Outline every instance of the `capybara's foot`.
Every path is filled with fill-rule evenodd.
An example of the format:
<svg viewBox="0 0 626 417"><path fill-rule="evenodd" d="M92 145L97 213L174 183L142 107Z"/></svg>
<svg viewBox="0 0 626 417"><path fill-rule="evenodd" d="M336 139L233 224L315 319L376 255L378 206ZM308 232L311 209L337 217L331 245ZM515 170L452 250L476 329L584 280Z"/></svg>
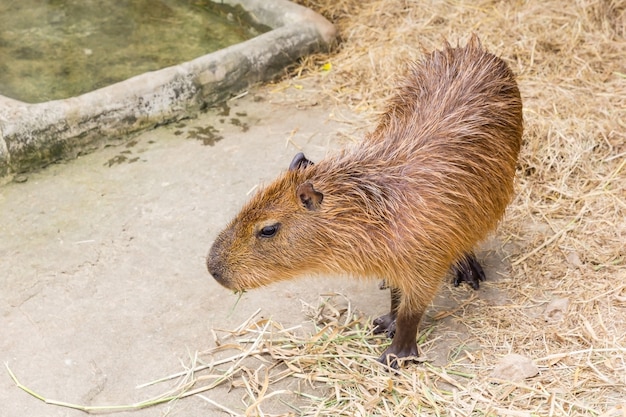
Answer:
<svg viewBox="0 0 626 417"><path fill-rule="evenodd" d="M372 332L375 334L385 333L389 338L393 338L396 332L396 314L389 313L376 318L373 322L374 327Z"/></svg>
<svg viewBox="0 0 626 417"><path fill-rule="evenodd" d="M399 348L392 343L383 353L378 360L381 364L387 365L394 369L398 369L401 364L405 362L410 361L419 362L419 353L418 348L416 343L406 346Z"/></svg>
<svg viewBox="0 0 626 417"><path fill-rule="evenodd" d="M475 290L479 289L480 281L484 281L486 278L484 271L473 253L469 251L454 267L454 280L453 282L455 286L459 286L461 282L466 282Z"/></svg>

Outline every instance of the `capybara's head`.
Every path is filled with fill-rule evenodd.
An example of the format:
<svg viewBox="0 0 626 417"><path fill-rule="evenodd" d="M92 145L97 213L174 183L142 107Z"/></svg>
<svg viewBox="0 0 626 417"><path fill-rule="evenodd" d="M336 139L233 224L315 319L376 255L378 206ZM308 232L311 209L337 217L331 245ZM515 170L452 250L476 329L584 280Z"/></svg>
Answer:
<svg viewBox="0 0 626 417"><path fill-rule="evenodd" d="M290 169L254 196L216 239L207 257L207 267L212 276L225 287L237 291L249 289L292 278L310 270L319 269L319 260L315 255L312 241L316 237L315 226L316 222L313 218L323 202L324 195L316 190L308 179L313 164L299 153L291 163Z"/></svg>

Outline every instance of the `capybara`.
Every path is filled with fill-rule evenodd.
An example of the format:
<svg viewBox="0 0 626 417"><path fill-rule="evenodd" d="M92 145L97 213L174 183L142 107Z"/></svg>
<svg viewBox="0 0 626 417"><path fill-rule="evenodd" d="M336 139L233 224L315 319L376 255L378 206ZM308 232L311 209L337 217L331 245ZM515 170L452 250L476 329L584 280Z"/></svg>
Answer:
<svg viewBox="0 0 626 417"><path fill-rule="evenodd" d="M207 257L207 269L223 287L238 291L249 289L307 274L345 274L357 277L380 277L391 290L391 312L375 320L375 332L387 332L394 340L378 360L394 367L398 366L398 359L418 356L416 338L419 321L449 270L455 270L455 284L465 279L476 289L484 274L473 253L473 247L495 228L513 194L514 177L523 129L522 104L514 74L503 60L484 50L474 34L465 47L452 47L448 44L411 65L375 129L359 143L337 152L314 164L301 153L294 158L288 170L256 194L216 239Z"/></svg>

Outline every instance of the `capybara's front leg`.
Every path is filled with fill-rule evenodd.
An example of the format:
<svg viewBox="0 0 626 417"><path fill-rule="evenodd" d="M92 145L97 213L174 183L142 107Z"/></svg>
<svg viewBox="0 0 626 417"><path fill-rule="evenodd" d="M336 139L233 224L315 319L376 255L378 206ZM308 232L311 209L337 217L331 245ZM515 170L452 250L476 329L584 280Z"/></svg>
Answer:
<svg viewBox="0 0 626 417"><path fill-rule="evenodd" d="M455 286L459 286L461 282L466 282L475 290L479 289L480 281L484 281L486 277L484 272L474 253L472 252L468 252L453 266L454 272L454 280L453 282Z"/></svg>
<svg viewBox="0 0 626 417"><path fill-rule="evenodd" d="M382 363L388 365L393 368L398 368L399 364L397 360L411 357L416 358L419 356L416 338L417 334L417 329L424 310L423 308L417 311L410 311L404 303L401 303L398 309L396 320L396 328L395 335L391 344L384 352L378 360Z"/></svg>
<svg viewBox="0 0 626 417"><path fill-rule="evenodd" d="M396 320L401 298L401 291L396 288L390 288L391 303L390 308L390 312L377 318L373 322L374 327L373 330L374 334L385 333L390 338L394 337L396 330Z"/></svg>

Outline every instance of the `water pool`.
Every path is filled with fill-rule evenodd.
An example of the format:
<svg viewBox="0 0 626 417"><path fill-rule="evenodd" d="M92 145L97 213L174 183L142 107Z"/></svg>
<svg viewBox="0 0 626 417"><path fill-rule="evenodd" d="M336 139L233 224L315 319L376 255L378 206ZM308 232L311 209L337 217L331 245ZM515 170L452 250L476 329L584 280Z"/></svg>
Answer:
<svg viewBox="0 0 626 417"><path fill-rule="evenodd" d="M251 19L243 8L204 0L135 0L129 1L71 0L42 1L38 0L0 0L0 94L29 104L73 97L127 79L135 75L175 65L244 41L271 29Z"/></svg>

